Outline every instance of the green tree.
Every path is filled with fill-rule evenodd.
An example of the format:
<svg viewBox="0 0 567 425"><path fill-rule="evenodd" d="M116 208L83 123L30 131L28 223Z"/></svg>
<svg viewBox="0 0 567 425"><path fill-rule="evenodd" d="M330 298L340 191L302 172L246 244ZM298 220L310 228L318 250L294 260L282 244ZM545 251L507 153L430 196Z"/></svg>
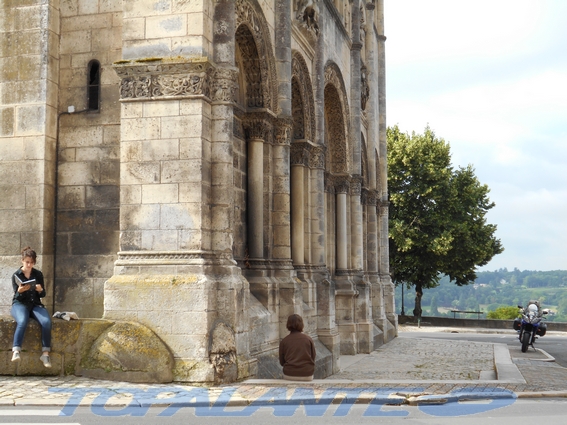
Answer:
<svg viewBox="0 0 567 425"><path fill-rule="evenodd" d="M517 318L519 315L519 311L518 307L510 306L505 307L500 307L493 311L489 311L487 314L487 319L508 320Z"/></svg>
<svg viewBox="0 0 567 425"><path fill-rule="evenodd" d="M393 281L397 284L413 285L416 289L414 316L421 317L421 300L423 290L436 287L442 274L459 286L474 282L476 267L484 265L495 255L503 251L500 241L494 237L495 226L486 223L485 214L495 205L488 200L489 188L478 181L471 166L454 170L451 165L450 146L442 139L437 138L431 129L426 128L423 135L402 133L397 126L387 129L388 153L388 180L390 199L389 228L390 236L390 261Z"/></svg>

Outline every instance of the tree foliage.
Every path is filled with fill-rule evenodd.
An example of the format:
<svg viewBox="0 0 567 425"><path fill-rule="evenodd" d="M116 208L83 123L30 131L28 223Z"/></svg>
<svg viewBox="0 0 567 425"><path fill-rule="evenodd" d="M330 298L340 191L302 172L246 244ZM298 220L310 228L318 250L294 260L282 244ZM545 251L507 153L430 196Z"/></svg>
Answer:
<svg viewBox="0 0 567 425"><path fill-rule="evenodd" d="M493 311L489 311L487 314L487 319L506 320L516 319L519 315L519 310L517 306L507 306L505 307L500 307Z"/></svg>
<svg viewBox="0 0 567 425"><path fill-rule="evenodd" d="M454 317L449 310L457 307L461 310L473 310L477 308L472 306L472 300L481 307L478 311L486 312L495 310L500 307L521 305L526 306L529 300L539 300L543 309L552 309L551 314L546 317L546 321L567 322L567 270L540 271L515 269L509 271L505 268L492 271L483 271L477 272L477 278L474 284L461 286L453 284L446 275L441 278L437 287L426 290L421 301L424 307L429 306L430 311L429 315L434 315L431 311L431 306L436 305L439 312L438 316ZM411 311L415 304L415 296L408 291L403 294L406 311ZM400 286L397 286L395 299L397 311L401 310L402 299ZM534 281L544 282L542 287L532 287L528 286ZM476 318L474 314L467 317Z"/></svg>
<svg viewBox="0 0 567 425"><path fill-rule="evenodd" d="M424 289L436 287L442 274L449 276L450 280L460 286L475 282L476 268L487 264L493 256L504 251L500 241L494 236L497 227L487 223L485 216L494 205L488 198L489 188L478 181L471 165L454 170L451 164L450 146L442 139L437 138L432 130L427 127L422 135L402 133L397 126L387 129L388 153L388 183L390 198L389 222L390 262L394 283L415 287L416 297L414 315L421 316L421 298Z"/></svg>

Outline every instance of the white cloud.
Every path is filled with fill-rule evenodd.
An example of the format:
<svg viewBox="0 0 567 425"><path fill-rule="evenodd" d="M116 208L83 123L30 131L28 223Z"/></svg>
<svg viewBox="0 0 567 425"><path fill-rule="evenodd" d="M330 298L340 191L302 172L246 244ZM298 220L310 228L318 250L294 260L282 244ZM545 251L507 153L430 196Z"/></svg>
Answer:
<svg viewBox="0 0 567 425"><path fill-rule="evenodd" d="M480 181L491 187L490 197L497 205L489 214L489 222L496 224L506 251L494 259L485 268L567 269L567 175L565 168L567 161L567 29L563 20L567 13L567 1L555 0L499 0L481 0L473 3L442 0L398 0L386 2L388 125L399 124L403 131L422 131L427 124L442 138L450 142L454 165L473 164Z"/></svg>

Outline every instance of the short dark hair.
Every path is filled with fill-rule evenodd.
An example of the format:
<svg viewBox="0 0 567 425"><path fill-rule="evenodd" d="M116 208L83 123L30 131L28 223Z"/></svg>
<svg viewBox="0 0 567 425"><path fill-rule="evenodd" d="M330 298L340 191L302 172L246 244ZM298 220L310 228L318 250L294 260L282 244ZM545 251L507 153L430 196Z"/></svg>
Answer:
<svg viewBox="0 0 567 425"><path fill-rule="evenodd" d="M35 251L29 246L26 246L21 252L21 259L23 260L27 257L31 258L34 262L35 263L36 263L37 255Z"/></svg>
<svg viewBox="0 0 567 425"><path fill-rule="evenodd" d="M303 320L301 316L297 314L293 314L288 317L288 318L286 326L289 331L295 331L302 332L304 327L304 325Z"/></svg>

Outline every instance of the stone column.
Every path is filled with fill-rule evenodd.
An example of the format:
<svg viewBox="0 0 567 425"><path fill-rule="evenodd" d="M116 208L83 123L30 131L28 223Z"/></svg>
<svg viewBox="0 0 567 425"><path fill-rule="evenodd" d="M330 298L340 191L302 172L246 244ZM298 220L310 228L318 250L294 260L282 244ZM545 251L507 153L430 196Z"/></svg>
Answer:
<svg viewBox="0 0 567 425"><path fill-rule="evenodd" d="M275 131L274 144L272 149L273 167L273 229L274 235L273 258L288 264L283 267L291 270L291 249L290 218L290 150L292 126L292 121L288 118L277 120Z"/></svg>
<svg viewBox="0 0 567 425"><path fill-rule="evenodd" d="M347 220L347 195L349 187L347 182L343 180L340 184L336 186L336 220L337 224L336 229L337 248L336 261L337 270L341 270L343 271L348 270L348 245Z"/></svg>
<svg viewBox="0 0 567 425"><path fill-rule="evenodd" d="M367 244L368 249L367 253L368 263L367 275L371 285L372 318L374 323L382 333L374 336L374 342L375 348L383 343L384 333L387 328L384 310L383 288L379 276L379 237L382 233L379 222L376 204L380 199L382 187L377 186L377 154L380 150L380 142L379 123L380 119L378 105L378 64L376 52L377 48L377 41L374 29L375 6L374 2L368 2L366 6L367 28L365 42L369 96L366 105L366 112L368 119L368 155L369 183L370 189L368 197L367 214L368 225Z"/></svg>
<svg viewBox="0 0 567 425"><path fill-rule="evenodd" d="M380 277L382 285L384 298L384 313L389 322L388 327L388 332L384 336L387 342L397 334L397 316L395 313L395 303L394 299L395 293L394 286L391 280L389 273L385 273L382 268L380 272ZM381 201L379 204L380 213L379 218L381 235L385 234L388 235L388 201ZM389 262L388 239L387 237L381 237L380 256L380 264L385 266L389 271Z"/></svg>
<svg viewBox="0 0 567 425"><path fill-rule="evenodd" d="M263 228L263 208L264 204L263 199L263 159L263 148L264 140L257 137L253 137L248 140L248 189L247 193L248 199L248 244L250 257L254 259L263 258L264 241L263 236L264 229Z"/></svg>
<svg viewBox="0 0 567 425"><path fill-rule="evenodd" d="M350 200L351 222L351 236L350 240L351 246L350 254L351 258L351 269L362 272L363 268L363 231L362 220L363 216L362 212L361 197L362 179L360 175L356 175L351 178L349 202Z"/></svg>
<svg viewBox="0 0 567 425"><path fill-rule="evenodd" d="M392 328L385 337L388 340L394 337L397 333L397 315L395 314L394 293L394 286L390 278L389 263L388 222L388 202L387 173L387 142L386 107L385 43L386 39L384 33L384 0L377 0L376 26L378 34L378 91L379 113L379 134L380 176L381 207L380 210L381 232L380 237L380 276L384 291L385 313Z"/></svg>
<svg viewBox="0 0 567 425"><path fill-rule="evenodd" d="M292 258L295 267L305 265L305 248L304 241L306 236L305 231L305 195L304 191L305 183L305 168L308 152L305 148L305 143L295 142L291 147L291 226Z"/></svg>
<svg viewBox="0 0 567 425"><path fill-rule="evenodd" d="M280 333L281 336L287 335L288 331L285 326L288 316L295 313L303 315L302 286L296 277L291 258L290 183L290 150L292 127L292 119L278 119L273 149L274 170L273 175L273 203L274 207L273 216L274 240L273 257L274 277L278 282Z"/></svg>
<svg viewBox="0 0 567 425"><path fill-rule="evenodd" d="M363 255L362 230L362 210L360 202L361 174L362 166L361 155L362 153L361 144L361 49L362 49L360 25L360 0L354 0L352 3L352 35L351 58L351 105L350 109L351 117L351 129L350 140L353 146L352 170L354 191L350 199L352 220L351 235L351 268L354 270L362 270Z"/></svg>
<svg viewBox="0 0 567 425"><path fill-rule="evenodd" d="M316 145L311 147L310 152L309 163L312 193L310 194L311 200L311 260L311 264L322 266L326 262L325 257L326 253L325 246L325 192L324 183L325 177L324 166L325 162L324 147Z"/></svg>

